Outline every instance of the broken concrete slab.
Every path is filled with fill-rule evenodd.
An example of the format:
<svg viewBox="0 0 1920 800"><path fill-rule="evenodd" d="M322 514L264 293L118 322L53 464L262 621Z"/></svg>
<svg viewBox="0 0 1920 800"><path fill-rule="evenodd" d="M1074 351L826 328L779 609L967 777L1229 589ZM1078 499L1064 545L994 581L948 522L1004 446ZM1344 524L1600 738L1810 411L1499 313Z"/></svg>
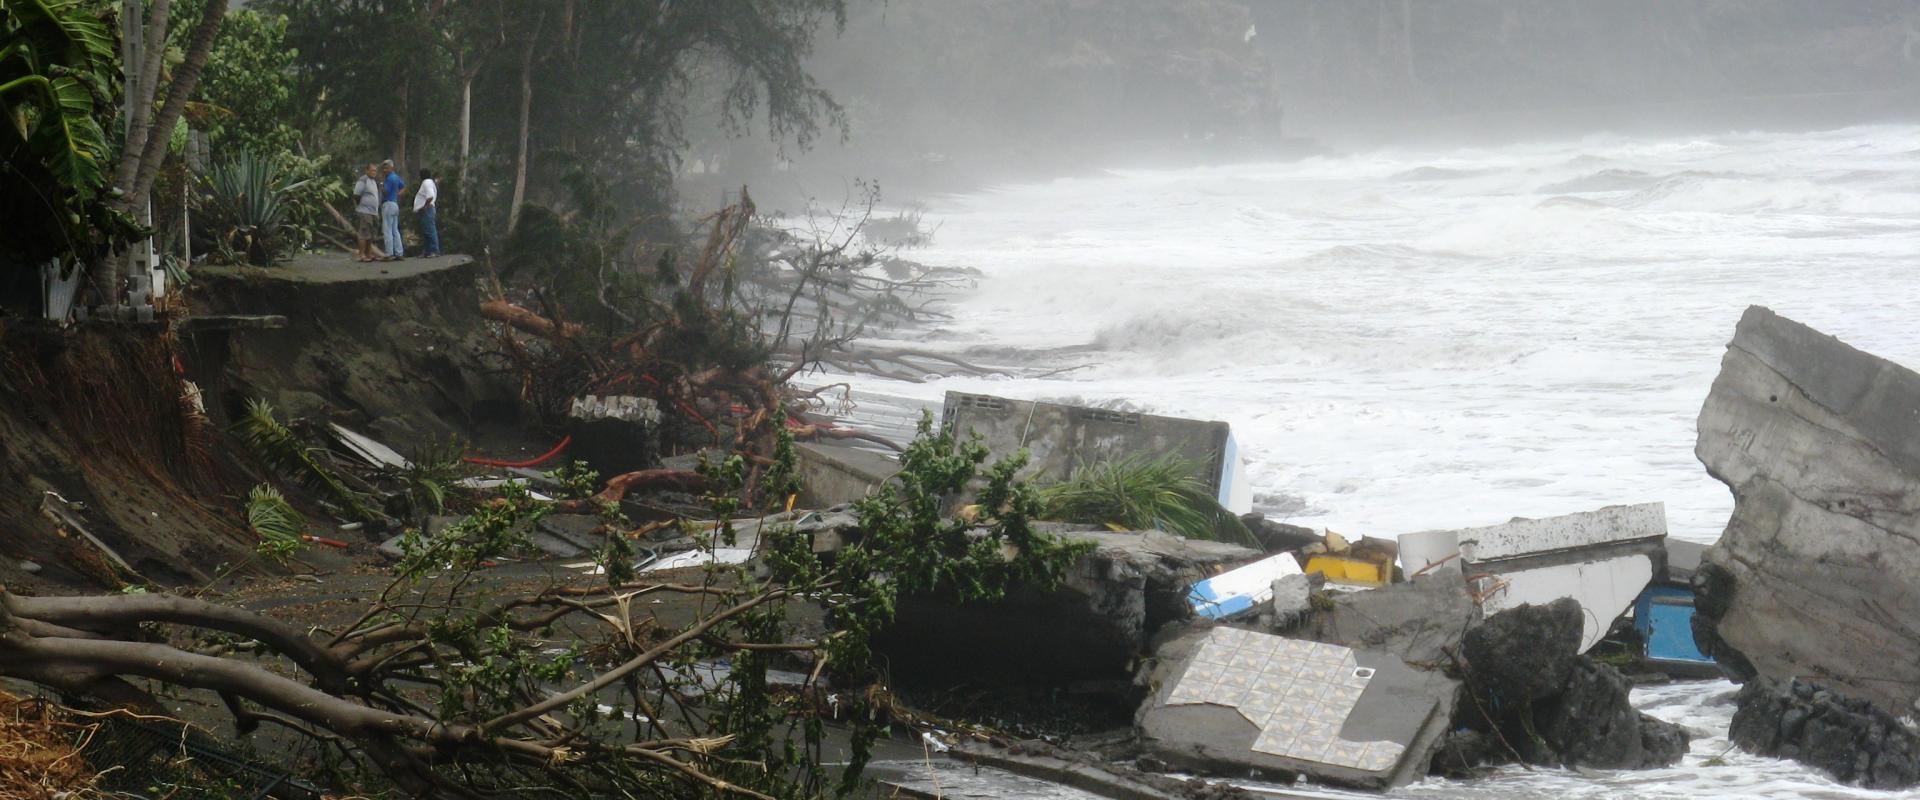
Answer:
<svg viewBox="0 0 1920 800"><path fill-rule="evenodd" d="M800 502L802 506L819 508L844 504L865 498L901 470L898 461L889 455L850 444L830 442L804 442L795 444L800 480L802 487Z"/></svg>
<svg viewBox="0 0 1920 800"><path fill-rule="evenodd" d="M1537 519L1516 519L1503 524L1454 531L1464 571L1489 615L1530 603L1543 604L1564 596L1576 599L1584 608L1584 626L1579 652L1585 652L1604 638L1612 623L1626 611L1657 572L1665 556L1666 526L1663 503L1603 507L1594 511Z"/></svg>
<svg viewBox="0 0 1920 800"><path fill-rule="evenodd" d="M618 475L655 466L659 462L662 412L652 398L627 395L587 395L574 399L569 407L567 431L571 438L570 455L586 462L604 476Z"/></svg>
<svg viewBox="0 0 1920 800"><path fill-rule="evenodd" d="M1274 553L1296 551L1304 547L1323 542L1323 537L1311 528L1275 521L1258 512L1242 514L1240 519L1265 551Z"/></svg>
<svg viewBox="0 0 1920 800"><path fill-rule="evenodd" d="M1447 572L1457 575L1463 572L1458 531L1427 531L1397 536L1400 563L1404 573L1411 578L1433 573Z"/></svg>
<svg viewBox="0 0 1920 800"><path fill-rule="evenodd" d="M1481 610L1459 575L1429 575L1412 581L1365 591L1329 595L1327 605L1306 615L1296 626L1281 629L1289 635L1361 649L1383 651L1415 664L1446 664L1450 651L1458 647L1464 634L1481 619Z"/></svg>
<svg viewBox="0 0 1920 800"><path fill-rule="evenodd" d="M390 447L370 437L358 433L338 424L329 424L329 430L344 447L371 466L393 469L407 469L412 465L404 456Z"/></svg>
<svg viewBox="0 0 1920 800"><path fill-rule="evenodd" d="M1537 519L1518 518L1503 524L1464 529L1455 532L1463 559L1470 563L1481 563L1520 557L1532 557L1605 545L1665 539L1667 529L1663 502L1602 507L1598 510Z"/></svg>
<svg viewBox="0 0 1920 800"><path fill-rule="evenodd" d="M1690 586L1694 574L1699 568L1708 545L1676 539L1668 539L1666 543L1667 556L1665 560L1665 570L1663 574L1656 576L1656 580L1668 584L1682 586Z"/></svg>
<svg viewBox="0 0 1920 800"><path fill-rule="evenodd" d="M1424 774L1433 748L1448 727L1456 684L1438 671L1418 671L1392 655L1224 627L1200 628L1161 648L1148 679L1154 690L1136 719L1147 749L1175 767L1216 774L1303 773L1325 783L1379 789L1402 785Z"/></svg>
<svg viewBox="0 0 1920 800"><path fill-rule="evenodd" d="M978 433L994 458L1008 457L1024 449L1030 457L1021 478L1053 482L1067 481L1081 468L1131 454L1175 455L1196 463L1195 475L1225 507L1237 514L1251 511L1251 498L1228 423L1178 418L947 391L943 403L942 422L964 437Z"/></svg>
<svg viewBox="0 0 1920 800"><path fill-rule="evenodd" d="M1576 652L1584 653L1605 637L1613 622L1629 609L1652 579L1654 563L1648 555L1629 555L1614 558L1525 569L1502 570L1475 581L1475 593L1483 598L1482 605L1488 615L1530 604L1545 604L1561 598L1573 598L1583 607L1582 632Z"/></svg>
<svg viewBox="0 0 1920 800"><path fill-rule="evenodd" d="M1784 679L1815 674L1832 689L1874 702L1896 713L1910 713L1920 696L1920 551L1920 374L1756 305L1743 314L1699 417L1696 453L1709 472L1732 490L1736 505L1722 537L1707 553L1695 579L1700 645L1738 675Z"/></svg>

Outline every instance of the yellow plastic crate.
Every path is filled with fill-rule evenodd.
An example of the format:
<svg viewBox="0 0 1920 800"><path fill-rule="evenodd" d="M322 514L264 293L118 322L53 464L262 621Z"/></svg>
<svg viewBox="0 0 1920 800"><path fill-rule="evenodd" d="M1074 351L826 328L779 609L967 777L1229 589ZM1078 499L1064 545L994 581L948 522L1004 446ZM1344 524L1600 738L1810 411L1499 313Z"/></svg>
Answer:
<svg viewBox="0 0 1920 800"><path fill-rule="evenodd" d="M1307 574L1320 573L1329 581L1350 585L1378 587L1386 585L1391 580L1391 571L1387 565L1379 562L1326 554L1317 554L1309 557L1304 569Z"/></svg>

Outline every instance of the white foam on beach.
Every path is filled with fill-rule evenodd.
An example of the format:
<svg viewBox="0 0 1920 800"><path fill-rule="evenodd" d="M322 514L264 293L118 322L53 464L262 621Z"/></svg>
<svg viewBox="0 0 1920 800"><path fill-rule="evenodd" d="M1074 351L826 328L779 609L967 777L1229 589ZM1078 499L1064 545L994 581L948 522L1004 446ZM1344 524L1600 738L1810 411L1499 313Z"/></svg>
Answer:
<svg viewBox="0 0 1920 800"><path fill-rule="evenodd" d="M1661 141L1595 135L1578 141L1437 152L1392 150L1279 164L1113 173L988 190L931 202L925 219L940 226L931 247L910 254L929 263L982 269L980 288L950 301L952 320L898 336L916 346L957 352L990 347L1000 362L1086 367L1042 379L948 378L917 384L854 376L856 417L898 427L949 389L1102 404L1231 422L1260 506L1295 523L1375 536L1581 511L1612 504L1665 501L1672 535L1709 543L1721 532L1733 500L1694 458L1695 420L1741 312L1758 303L1891 360L1920 368L1920 126L1875 126L1804 134L1744 133ZM1679 768L1592 778L1558 770L1505 770L1485 781L1426 781L1397 794L1418 797L1893 797L1838 786L1794 764L1727 752L1725 766L1704 766L1726 749L1727 685L1687 684L1635 692L1647 711L1697 729L1693 751Z"/></svg>

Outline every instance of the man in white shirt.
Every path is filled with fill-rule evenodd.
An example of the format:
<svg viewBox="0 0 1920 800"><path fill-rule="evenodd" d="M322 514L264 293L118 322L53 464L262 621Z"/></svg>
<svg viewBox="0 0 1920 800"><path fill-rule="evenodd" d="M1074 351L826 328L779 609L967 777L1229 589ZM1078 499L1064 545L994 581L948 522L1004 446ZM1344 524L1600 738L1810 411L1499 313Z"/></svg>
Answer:
<svg viewBox="0 0 1920 800"><path fill-rule="evenodd" d="M431 171L423 169L420 173L420 181L413 203L413 210L419 223L425 251L423 257L428 258L437 257L441 253L437 224L437 183Z"/></svg>

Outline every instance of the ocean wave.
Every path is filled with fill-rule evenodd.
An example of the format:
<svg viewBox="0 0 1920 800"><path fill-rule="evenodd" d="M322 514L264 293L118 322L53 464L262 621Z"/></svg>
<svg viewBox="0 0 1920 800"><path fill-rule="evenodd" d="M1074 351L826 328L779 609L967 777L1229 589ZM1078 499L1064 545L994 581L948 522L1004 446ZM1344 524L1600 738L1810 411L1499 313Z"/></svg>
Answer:
<svg viewBox="0 0 1920 800"><path fill-rule="evenodd" d="M1706 173L1674 175L1635 193L1620 202L1621 207L1648 211L1726 213L1781 213L1850 216L1920 216L1920 193L1888 191L1818 182L1801 178L1769 179Z"/></svg>
<svg viewBox="0 0 1920 800"><path fill-rule="evenodd" d="M1428 165L1406 170L1390 176L1388 180L1399 181L1443 181L1484 176L1494 171L1489 169L1463 169L1432 166Z"/></svg>
<svg viewBox="0 0 1920 800"><path fill-rule="evenodd" d="M1580 177L1540 187L1537 191L1542 194L1569 194L1622 191L1642 189L1659 181L1660 177L1641 170L1625 169L1604 169Z"/></svg>

